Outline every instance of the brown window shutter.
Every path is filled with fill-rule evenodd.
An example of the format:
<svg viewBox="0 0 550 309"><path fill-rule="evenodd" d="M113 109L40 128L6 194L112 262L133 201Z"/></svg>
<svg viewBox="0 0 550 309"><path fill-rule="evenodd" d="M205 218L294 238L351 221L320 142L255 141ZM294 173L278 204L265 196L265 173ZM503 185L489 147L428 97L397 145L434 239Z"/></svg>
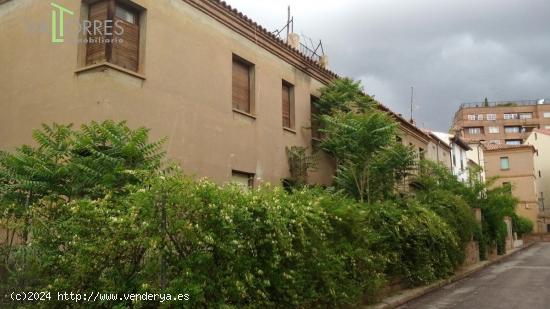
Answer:
<svg viewBox="0 0 550 309"><path fill-rule="evenodd" d="M101 25L104 25L105 20L107 20L108 16L108 1L101 1L90 5L89 10L89 20L92 25L90 29L91 34L88 32L88 39L86 55L86 64L89 65L106 61L106 45L104 41L105 38L103 34L104 32L104 28L101 29L101 35L99 32L95 33L93 27L95 21L101 21ZM96 42L100 40L103 42Z"/></svg>
<svg viewBox="0 0 550 309"><path fill-rule="evenodd" d="M232 80L232 94L233 108L249 113L250 113L250 65L249 65L237 59L233 59Z"/></svg>
<svg viewBox="0 0 550 309"><path fill-rule="evenodd" d="M111 61L112 63L132 71L138 71L139 55L139 36L138 13L128 8L124 7L125 13L130 14L129 19L134 22L125 21L114 13L114 22L123 29L122 34L117 34L117 32L121 32L119 28L114 25L113 33L113 37ZM121 8L118 4L116 10L120 10Z"/></svg>
<svg viewBox="0 0 550 309"><path fill-rule="evenodd" d="M291 128L291 92L290 85L287 84L283 82L282 87L282 119L283 127L290 128Z"/></svg>

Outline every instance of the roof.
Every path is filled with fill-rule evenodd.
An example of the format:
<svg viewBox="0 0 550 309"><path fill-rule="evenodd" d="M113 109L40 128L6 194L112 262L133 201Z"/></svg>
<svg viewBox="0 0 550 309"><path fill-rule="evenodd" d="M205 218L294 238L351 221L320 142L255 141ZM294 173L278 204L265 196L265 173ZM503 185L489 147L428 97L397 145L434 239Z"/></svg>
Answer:
<svg viewBox="0 0 550 309"><path fill-rule="evenodd" d="M450 133L438 132L431 132L440 139L444 141L446 141L447 145L451 146L452 143L456 144L462 148L466 150L472 150L468 143L467 143L462 139L456 135L448 134Z"/></svg>
<svg viewBox="0 0 550 309"><path fill-rule="evenodd" d="M325 83L329 83L333 78L340 78L337 74L320 65L320 64L291 46L271 32L236 9L232 7L224 1L216 0L182 0L190 5L221 23L237 33L270 52L285 61L293 65L307 74Z"/></svg>
<svg viewBox="0 0 550 309"><path fill-rule="evenodd" d="M485 146L485 150L488 151L494 151L513 150L530 149L535 152L535 150L534 146L525 144L518 145L498 144L488 144L486 145Z"/></svg>
<svg viewBox="0 0 550 309"><path fill-rule="evenodd" d="M537 129L539 128L533 130L533 132L535 132L550 136L550 130L546 129Z"/></svg>
<svg viewBox="0 0 550 309"><path fill-rule="evenodd" d="M423 132L427 133L430 137L441 145L445 146L445 147L450 149L451 148L449 143L448 138L447 138L442 135L438 135L438 133L445 134L445 133L440 132L436 132L426 129L422 129Z"/></svg>

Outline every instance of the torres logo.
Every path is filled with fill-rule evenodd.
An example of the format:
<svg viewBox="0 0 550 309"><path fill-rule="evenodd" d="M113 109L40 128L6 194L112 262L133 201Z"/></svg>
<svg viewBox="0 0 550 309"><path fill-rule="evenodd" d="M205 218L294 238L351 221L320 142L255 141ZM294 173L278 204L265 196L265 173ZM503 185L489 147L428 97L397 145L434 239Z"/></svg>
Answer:
<svg viewBox="0 0 550 309"><path fill-rule="evenodd" d="M51 5L53 8L51 12L51 39L52 43L60 43L64 42L64 14L66 13L70 15L74 15L74 12L62 6L52 2Z"/></svg>

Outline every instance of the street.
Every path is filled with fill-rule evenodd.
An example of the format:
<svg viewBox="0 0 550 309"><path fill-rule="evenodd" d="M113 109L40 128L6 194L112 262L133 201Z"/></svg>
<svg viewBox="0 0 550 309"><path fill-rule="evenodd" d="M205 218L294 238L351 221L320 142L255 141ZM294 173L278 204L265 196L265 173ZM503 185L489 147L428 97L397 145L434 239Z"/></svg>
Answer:
<svg viewBox="0 0 550 309"><path fill-rule="evenodd" d="M493 308L513 308L524 309L550 308L550 243L539 243L526 250L522 251L500 263L491 266L471 276L428 294L400 307L404 309L421 308L482 308L486 309Z"/></svg>

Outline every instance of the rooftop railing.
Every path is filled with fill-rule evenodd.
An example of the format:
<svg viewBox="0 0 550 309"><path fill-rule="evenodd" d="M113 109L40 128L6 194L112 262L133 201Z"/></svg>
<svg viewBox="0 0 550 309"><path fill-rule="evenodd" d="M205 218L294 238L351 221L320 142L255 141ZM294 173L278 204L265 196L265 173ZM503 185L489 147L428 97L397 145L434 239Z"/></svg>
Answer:
<svg viewBox="0 0 550 309"><path fill-rule="evenodd" d="M550 99L540 99L536 100L523 100L503 101L483 102L485 101L477 102L470 102L462 103L460 106L461 110L463 108L487 107L507 107L524 106L539 105L546 104L550 104Z"/></svg>

